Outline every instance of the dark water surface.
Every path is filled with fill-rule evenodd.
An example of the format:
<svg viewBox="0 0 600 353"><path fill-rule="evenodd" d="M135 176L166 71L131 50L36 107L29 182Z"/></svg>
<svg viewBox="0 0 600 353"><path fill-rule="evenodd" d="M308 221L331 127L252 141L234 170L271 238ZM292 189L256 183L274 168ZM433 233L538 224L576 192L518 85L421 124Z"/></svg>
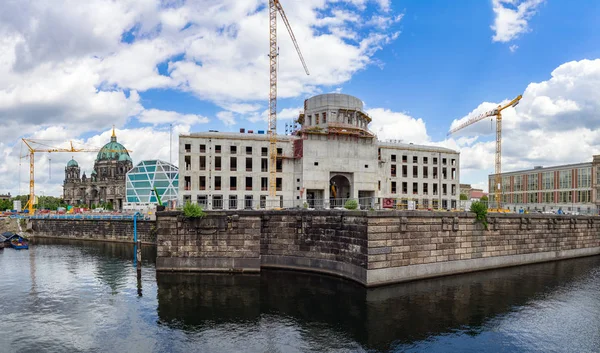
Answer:
<svg viewBox="0 0 600 353"><path fill-rule="evenodd" d="M260 275L156 274L153 262L156 252L154 247L144 247L142 279L139 284L132 264L133 246L124 244L47 240L41 240L27 251L2 250L0 256L0 352L406 352L600 352L600 256L461 275L372 289L366 289L352 282L320 275L279 271L265 271Z"/></svg>

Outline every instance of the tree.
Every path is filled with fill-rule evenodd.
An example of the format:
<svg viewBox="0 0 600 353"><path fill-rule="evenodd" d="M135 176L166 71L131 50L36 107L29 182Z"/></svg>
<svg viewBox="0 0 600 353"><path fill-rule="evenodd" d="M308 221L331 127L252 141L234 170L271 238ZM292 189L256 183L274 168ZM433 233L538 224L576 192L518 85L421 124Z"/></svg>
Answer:
<svg viewBox="0 0 600 353"><path fill-rule="evenodd" d="M485 202L489 201L488 200L488 196L487 195L483 195L480 199L480 201Z"/></svg>
<svg viewBox="0 0 600 353"><path fill-rule="evenodd" d="M10 200L0 200L0 212L2 212L8 209L11 209L11 211L13 207L12 205L12 201Z"/></svg>
<svg viewBox="0 0 600 353"><path fill-rule="evenodd" d="M461 193L460 196L460 200L468 200L468 196L465 194Z"/></svg>

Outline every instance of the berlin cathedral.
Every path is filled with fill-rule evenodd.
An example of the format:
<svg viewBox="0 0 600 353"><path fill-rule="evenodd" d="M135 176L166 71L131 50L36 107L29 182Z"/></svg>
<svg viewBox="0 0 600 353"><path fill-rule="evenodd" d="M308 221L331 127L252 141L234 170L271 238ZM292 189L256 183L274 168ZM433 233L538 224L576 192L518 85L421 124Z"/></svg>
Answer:
<svg viewBox="0 0 600 353"><path fill-rule="evenodd" d="M126 173L133 168L132 160L126 148L118 142L113 128L113 133L110 142L103 146L99 152L95 161L93 170L88 178L85 173L80 174L80 168L77 162L73 159L68 162L65 168L65 178L63 188L63 198L66 203L73 206L80 205L90 206L107 203L112 204L114 210L122 211L126 196Z"/></svg>

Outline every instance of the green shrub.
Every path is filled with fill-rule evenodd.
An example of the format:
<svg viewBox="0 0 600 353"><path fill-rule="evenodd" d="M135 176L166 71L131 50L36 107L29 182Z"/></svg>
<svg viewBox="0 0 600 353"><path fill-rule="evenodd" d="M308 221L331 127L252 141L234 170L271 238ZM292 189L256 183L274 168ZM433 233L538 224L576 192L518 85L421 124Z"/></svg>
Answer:
<svg viewBox="0 0 600 353"><path fill-rule="evenodd" d="M488 229L487 216L487 206L486 204L482 202L476 201L471 204L470 211L476 214L476 222L479 222L483 224L486 230Z"/></svg>
<svg viewBox="0 0 600 353"><path fill-rule="evenodd" d="M355 200L347 200L344 206L346 209L350 210L354 210L358 208L358 202Z"/></svg>
<svg viewBox="0 0 600 353"><path fill-rule="evenodd" d="M187 202L184 207L183 210L185 217L192 218L201 218L205 216L205 214L201 206Z"/></svg>

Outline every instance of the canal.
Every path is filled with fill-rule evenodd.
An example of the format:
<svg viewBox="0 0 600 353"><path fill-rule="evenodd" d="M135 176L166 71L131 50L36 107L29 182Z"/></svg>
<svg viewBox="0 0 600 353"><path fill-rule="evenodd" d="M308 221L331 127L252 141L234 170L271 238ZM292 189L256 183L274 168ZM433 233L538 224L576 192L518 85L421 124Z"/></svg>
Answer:
<svg viewBox="0 0 600 353"><path fill-rule="evenodd" d="M259 275L177 274L155 272L153 261L156 255L155 247L143 247L142 280L138 282L133 262L133 246L125 244L40 239L28 251L0 250L0 352L484 352L600 352L600 256L474 273L370 289L342 279L312 274L270 270Z"/></svg>

